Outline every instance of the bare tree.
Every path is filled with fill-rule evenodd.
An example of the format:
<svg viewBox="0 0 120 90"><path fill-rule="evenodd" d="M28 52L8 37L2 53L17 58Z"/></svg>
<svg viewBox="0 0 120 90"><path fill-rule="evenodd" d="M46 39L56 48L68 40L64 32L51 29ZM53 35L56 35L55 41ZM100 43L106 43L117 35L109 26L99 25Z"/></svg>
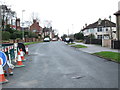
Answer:
<svg viewBox="0 0 120 90"><path fill-rule="evenodd" d="M36 20L39 22L40 22L39 14L34 12L32 12L31 17L32 20L31 21L35 19Z"/></svg>

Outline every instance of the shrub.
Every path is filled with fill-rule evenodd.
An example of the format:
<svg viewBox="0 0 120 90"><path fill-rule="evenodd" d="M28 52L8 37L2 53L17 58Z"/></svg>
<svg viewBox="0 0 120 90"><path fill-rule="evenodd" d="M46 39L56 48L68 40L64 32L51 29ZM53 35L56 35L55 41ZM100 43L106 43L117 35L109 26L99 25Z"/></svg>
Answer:
<svg viewBox="0 0 120 90"><path fill-rule="evenodd" d="M74 36L75 39L79 40L83 40L84 38L84 37L83 33L79 32L80 33L75 33Z"/></svg>
<svg viewBox="0 0 120 90"><path fill-rule="evenodd" d="M2 40L9 40L11 35L10 33L6 31L2 31Z"/></svg>

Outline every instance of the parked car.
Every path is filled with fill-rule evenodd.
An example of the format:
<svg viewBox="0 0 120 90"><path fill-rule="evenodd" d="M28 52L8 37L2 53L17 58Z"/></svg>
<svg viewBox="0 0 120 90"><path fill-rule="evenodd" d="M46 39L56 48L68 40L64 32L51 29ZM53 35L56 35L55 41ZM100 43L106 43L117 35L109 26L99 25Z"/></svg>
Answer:
<svg viewBox="0 0 120 90"><path fill-rule="evenodd" d="M57 41L57 38L53 38L52 41Z"/></svg>
<svg viewBox="0 0 120 90"><path fill-rule="evenodd" d="M74 40L70 38L65 38L65 42L69 43L73 43Z"/></svg>
<svg viewBox="0 0 120 90"><path fill-rule="evenodd" d="M46 39L45 37L43 41L46 42L50 42L50 38L47 37Z"/></svg>

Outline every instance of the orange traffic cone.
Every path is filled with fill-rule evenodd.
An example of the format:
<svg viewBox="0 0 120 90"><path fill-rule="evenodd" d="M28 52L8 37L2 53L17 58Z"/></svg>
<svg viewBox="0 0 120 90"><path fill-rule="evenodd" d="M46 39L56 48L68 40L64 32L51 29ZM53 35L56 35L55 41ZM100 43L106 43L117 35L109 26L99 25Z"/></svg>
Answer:
<svg viewBox="0 0 120 90"><path fill-rule="evenodd" d="M28 56L28 46L26 46L26 53Z"/></svg>
<svg viewBox="0 0 120 90"><path fill-rule="evenodd" d="M22 61L26 61L25 57L24 59L24 54L22 50L22 48L20 49L21 59Z"/></svg>
<svg viewBox="0 0 120 90"><path fill-rule="evenodd" d="M21 58L20 51L18 51L18 58L16 67L22 67L26 65L23 65Z"/></svg>
<svg viewBox="0 0 120 90"><path fill-rule="evenodd" d="M9 81L5 78L4 73L2 66L2 62L0 58L0 84L7 83Z"/></svg>

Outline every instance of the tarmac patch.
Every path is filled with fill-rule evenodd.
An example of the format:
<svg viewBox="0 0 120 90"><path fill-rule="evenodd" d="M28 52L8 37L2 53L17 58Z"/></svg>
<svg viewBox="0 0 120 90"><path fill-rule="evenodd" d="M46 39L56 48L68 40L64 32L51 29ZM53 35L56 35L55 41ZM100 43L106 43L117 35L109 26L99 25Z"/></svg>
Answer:
<svg viewBox="0 0 120 90"><path fill-rule="evenodd" d="M73 79L80 79L86 76L82 75L81 75L77 73L68 73L70 74L66 74L64 75Z"/></svg>

